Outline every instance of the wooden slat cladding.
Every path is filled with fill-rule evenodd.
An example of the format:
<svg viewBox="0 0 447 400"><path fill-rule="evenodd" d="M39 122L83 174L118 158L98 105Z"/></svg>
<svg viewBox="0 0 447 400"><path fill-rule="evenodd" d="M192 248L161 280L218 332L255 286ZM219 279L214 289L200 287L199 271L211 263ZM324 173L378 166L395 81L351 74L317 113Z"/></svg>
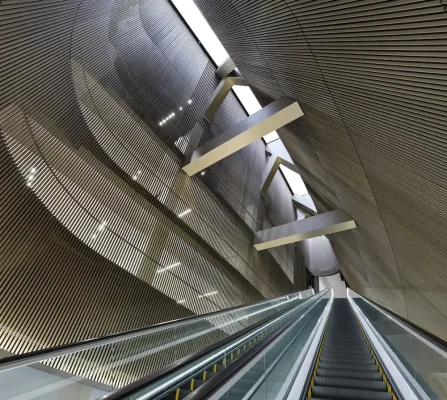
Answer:
<svg viewBox="0 0 447 400"><path fill-rule="evenodd" d="M264 144L260 141L216 170L190 180L180 172L184 153L194 146L187 136L197 123L204 131L203 138L213 136L246 116L235 97L230 94L211 127L201 119L207 100L218 83L213 66L167 0L73 0L15 1L3 0L0 4L0 177L2 184L0 231L0 348L13 353L21 353L150 325L159 322L251 302L305 287L304 279L293 282L293 247L276 254L256 254L251 245L253 231L265 225L285 223L294 218L294 211L285 182L280 175L275 185L286 196L280 201L273 197L261 198L257 184L266 162ZM160 360L146 359L114 369L113 376L102 367L109 351L102 349L63 361L55 360L50 365L114 386L119 386L173 361L176 356L173 351ZM206 345L211 338L176 349L183 355ZM131 357L136 348L121 348L120 353ZM177 115L161 127L158 123L172 113Z"/></svg>
<svg viewBox="0 0 447 400"><path fill-rule="evenodd" d="M305 117L278 131L295 163L303 170L302 175L309 187L320 211L342 208L356 220L358 227L354 232L333 235L331 239L342 271L352 287L377 302L441 337L446 339L447 309L446 262L447 256L446 169L446 142L447 111L446 107L447 17L445 1L395 0L390 1L267 0L253 1L195 0L245 78L263 104L284 95L296 98L304 110Z"/></svg>

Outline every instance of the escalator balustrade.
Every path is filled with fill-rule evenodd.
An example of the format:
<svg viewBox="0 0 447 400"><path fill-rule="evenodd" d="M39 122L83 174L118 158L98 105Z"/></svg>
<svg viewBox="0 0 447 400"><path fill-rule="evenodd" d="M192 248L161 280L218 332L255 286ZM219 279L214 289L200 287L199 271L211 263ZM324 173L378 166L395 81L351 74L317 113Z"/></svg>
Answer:
<svg viewBox="0 0 447 400"><path fill-rule="evenodd" d="M220 358L206 368L195 375L190 379L189 379L173 391L160 398L160 400L181 400L187 396L205 382L210 379L244 354L252 349L263 341L267 337L282 325L281 321L279 321L272 325L254 337L230 352L224 357Z"/></svg>

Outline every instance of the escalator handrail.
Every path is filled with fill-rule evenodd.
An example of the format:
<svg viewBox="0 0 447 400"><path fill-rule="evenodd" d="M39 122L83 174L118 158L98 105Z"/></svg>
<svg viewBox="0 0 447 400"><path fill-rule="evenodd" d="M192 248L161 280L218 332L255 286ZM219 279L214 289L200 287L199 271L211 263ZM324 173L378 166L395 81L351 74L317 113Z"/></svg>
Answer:
<svg viewBox="0 0 447 400"><path fill-rule="evenodd" d="M291 294L280 296L276 298L263 300L253 303L216 311L206 314L195 315L187 317L152 325L148 327L140 328L96 338L87 339L82 341L71 343L53 347L22 354L9 356L0 359L0 372L19 367L41 362L48 359L66 355L81 351L84 351L92 348L130 339L152 333L158 330L176 326L211 317L221 314L270 302L283 298L287 298L291 296L296 296L301 292L296 292Z"/></svg>
<svg viewBox="0 0 447 400"><path fill-rule="evenodd" d="M209 397L214 393L224 384L230 379L232 375L242 368L251 360L264 350L289 327L296 321L292 320L279 329L257 346L239 358L209 380L205 381L202 385L185 397L184 400L198 400ZM328 292L329 288L324 290L316 294L316 296L320 295L320 298L313 304L307 308L304 315L314 308L323 297L324 294Z"/></svg>
<svg viewBox="0 0 447 400"><path fill-rule="evenodd" d="M258 323L251 326L205 348L183 358L173 363L159 371L157 371L130 384L122 388L116 390L102 397L101 400L116 400L125 399L129 396L138 392L156 380L161 378L184 366L186 364L208 353L213 353L218 348L234 340L252 330L254 330L260 326L265 324L272 320L296 307L296 305L292 305L292 306L282 311L278 314L274 315L263 320ZM310 307L308 304L311 299L324 292L321 292L316 295L306 298L301 305L307 305L303 309L306 313Z"/></svg>

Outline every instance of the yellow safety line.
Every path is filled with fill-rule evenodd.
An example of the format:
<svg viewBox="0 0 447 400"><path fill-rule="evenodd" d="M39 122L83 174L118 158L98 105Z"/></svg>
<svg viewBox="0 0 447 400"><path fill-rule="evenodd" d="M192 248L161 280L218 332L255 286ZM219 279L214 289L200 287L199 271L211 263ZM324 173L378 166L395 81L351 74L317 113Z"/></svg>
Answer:
<svg viewBox="0 0 447 400"><path fill-rule="evenodd" d="M192 379L190 385L190 390L193 391L194 389L194 379Z"/></svg>
<svg viewBox="0 0 447 400"><path fill-rule="evenodd" d="M314 379L316 375L319 363L324 346L325 341L327 334L328 327L331 316L331 314L330 314L326 323L321 343L319 349L313 372L312 375L311 381L309 385L308 392L308 396L306 397L312 397L312 388L315 384ZM331 312L332 314L332 310L331 308Z"/></svg>
<svg viewBox="0 0 447 400"><path fill-rule="evenodd" d="M180 392L180 388L177 388L176 391L175 396L175 400L179 400Z"/></svg>

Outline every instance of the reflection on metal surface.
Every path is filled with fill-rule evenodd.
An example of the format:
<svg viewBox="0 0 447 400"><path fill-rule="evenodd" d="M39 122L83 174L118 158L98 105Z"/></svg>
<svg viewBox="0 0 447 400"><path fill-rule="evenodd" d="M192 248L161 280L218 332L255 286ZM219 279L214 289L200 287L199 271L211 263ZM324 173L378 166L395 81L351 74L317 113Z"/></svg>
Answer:
<svg viewBox="0 0 447 400"><path fill-rule="evenodd" d="M222 79L224 78L233 71L236 67L236 66L232 60L230 59L232 58L227 58L218 68L216 71L216 75L220 78Z"/></svg>
<svg viewBox="0 0 447 400"><path fill-rule="evenodd" d="M208 122L211 122L219 108L225 99L231 89L235 85L246 86L244 79L240 77L225 77L219 84L213 93L209 101L206 109L204 115Z"/></svg>
<svg viewBox="0 0 447 400"><path fill-rule="evenodd" d="M340 232L346 230L352 229L356 227L355 221L347 214L341 210L333 211L290 223L271 228L261 231L255 233L254 247L258 250L263 250L283 245L288 244L323 235Z"/></svg>
<svg viewBox="0 0 447 400"><path fill-rule="evenodd" d="M261 194L266 195L269 187L276 173L280 166L280 165L284 165L295 172L299 173L297 167L291 162L277 154L272 154L263 172L262 179Z"/></svg>
<svg viewBox="0 0 447 400"><path fill-rule="evenodd" d="M314 205L311 199L295 194L292 197L292 201L294 205L302 209L311 215L316 215L317 213Z"/></svg>
<svg viewBox="0 0 447 400"><path fill-rule="evenodd" d="M297 102L289 97L284 96L277 100L227 130L206 143L194 151L190 159L182 169L190 176L194 175L199 172L257 140L261 138L266 134L285 125L290 122L302 116L303 112Z"/></svg>

